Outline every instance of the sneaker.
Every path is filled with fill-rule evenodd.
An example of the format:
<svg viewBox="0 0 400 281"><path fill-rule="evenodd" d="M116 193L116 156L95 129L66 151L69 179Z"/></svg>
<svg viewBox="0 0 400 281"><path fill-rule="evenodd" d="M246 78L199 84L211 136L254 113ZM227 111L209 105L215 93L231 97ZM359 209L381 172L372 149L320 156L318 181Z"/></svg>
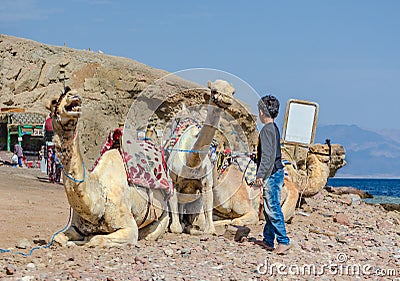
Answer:
<svg viewBox="0 0 400 281"><path fill-rule="evenodd" d="M291 244L285 245L287 244L277 244L279 245L275 248L274 252L279 255L283 255L287 254L288 250L293 246Z"/></svg>
<svg viewBox="0 0 400 281"><path fill-rule="evenodd" d="M268 251L273 251L274 249L274 247L272 247L266 244L264 241L260 240L256 240L254 243L262 247Z"/></svg>

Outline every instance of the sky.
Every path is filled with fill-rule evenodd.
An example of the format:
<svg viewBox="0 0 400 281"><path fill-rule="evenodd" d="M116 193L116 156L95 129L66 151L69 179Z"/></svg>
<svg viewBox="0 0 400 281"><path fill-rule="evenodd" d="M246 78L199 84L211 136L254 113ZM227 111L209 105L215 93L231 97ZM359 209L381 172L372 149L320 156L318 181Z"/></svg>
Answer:
<svg viewBox="0 0 400 281"><path fill-rule="evenodd" d="M292 0L282 1L268 0L250 1L246 0L162 1L72 0L65 1L43 0L2 0L0 7L0 33L58 46L66 44L69 48L99 50L107 54L130 58L152 67L174 72L192 68L210 68L230 73L244 81L260 95L273 94L281 101L280 124L288 99L297 99L315 102L319 105L318 125L339 124L357 125L364 129L379 130L383 129L400 130L397 114L400 101L400 0ZM257 101L241 91L237 97L253 104Z"/></svg>

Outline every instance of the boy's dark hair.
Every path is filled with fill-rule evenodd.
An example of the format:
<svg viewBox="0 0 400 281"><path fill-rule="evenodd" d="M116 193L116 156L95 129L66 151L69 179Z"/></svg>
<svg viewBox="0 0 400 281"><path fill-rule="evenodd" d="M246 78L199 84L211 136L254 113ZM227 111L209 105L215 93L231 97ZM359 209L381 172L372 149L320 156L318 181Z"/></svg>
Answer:
<svg viewBox="0 0 400 281"><path fill-rule="evenodd" d="M268 115L273 119L277 117L279 112L279 108L280 104L278 100L275 96L270 95L266 95L259 100L258 106L260 110L268 116Z"/></svg>

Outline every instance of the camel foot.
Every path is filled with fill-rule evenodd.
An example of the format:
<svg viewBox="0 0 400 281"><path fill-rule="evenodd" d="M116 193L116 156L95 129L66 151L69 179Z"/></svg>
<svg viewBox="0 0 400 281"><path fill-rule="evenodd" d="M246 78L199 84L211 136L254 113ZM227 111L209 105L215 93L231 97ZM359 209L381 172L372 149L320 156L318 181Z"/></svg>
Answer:
<svg viewBox="0 0 400 281"><path fill-rule="evenodd" d="M84 245L90 248L93 248L101 246L103 247L107 245L107 242L105 238L99 235L91 238L88 243L87 243Z"/></svg>
<svg viewBox="0 0 400 281"><path fill-rule="evenodd" d="M183 232L191 235L201 235L206 234L202 231L201 231L199 227L194 225L190 225L185 227Z"/></svg>
<svg viewBox="0 0 400 281"><path fill-rule="evenodd" d="M155 241L161 237L166 231L168 227L169 221L169 217L165 212L158 221L152 223L139 231L139 240L144 239L150 241Z"/></svg>
<svg viewBox="0 0 400 281"><path fill-rule="evenodd" d="M55 236L53 241L57 244L63 247L67 246L67 241L68 243L69 239L64 233L59 233L59 234Z"/></svg>
<svg viewBox="0 0 400 281"><path fill-rule="evenodd" d="M226 220L215 220L214 222L214 226L224 226L233 224L232 220L228 220L230 219Z"/></svg>
<svg viewBox="0 0 400 281"><path fill-rule="evenodd" d="M105 235L97 235L90 239L88 243L83 244L87 247L92 248L100 247L105 248L118 247L122 247L128 244L137 244L133 242L131 243L127 242L129 241L123 240L111 239Z"/></svg>
<svg viewBox="0 0 400 281"><path fill-rule="evenodd" d="M183 232L183 228L182 228L181 224L171 224L170 227L170 232L179 234Z"/></svg>
<svg viewBox="0 0 400 281"><path fill-rule="evenodd" d="M63 232L68 238L71 241L82 241L86 238L85 237L81 235L79 230L78 229L75 225L71 225L67 230Z"/></svg>
<svg viewBox="0 0 400 281"><path fill-rule="evenodd" d="M207 234L212 235L216 234L216 231L214 226L211 228L207 228L204 230L204 234Z"/></svg>

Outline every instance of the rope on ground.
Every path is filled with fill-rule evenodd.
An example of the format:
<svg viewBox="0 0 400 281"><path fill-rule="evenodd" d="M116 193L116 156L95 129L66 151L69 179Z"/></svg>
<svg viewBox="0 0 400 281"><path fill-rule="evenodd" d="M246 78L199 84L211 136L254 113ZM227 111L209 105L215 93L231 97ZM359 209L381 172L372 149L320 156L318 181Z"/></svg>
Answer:
<svg viewBox="0 0 400 281"><path fill-rule="evenodd" d="M42 246L38 246L31 248L31 250L27 253L19 252L21 251L15 252L11 252L11 250L5 249L0 248L0 253L8 253L19 254L25 257L30 256L32 255L33 251L43 248L49 248L52 244L54 240L55 236L64 231L65 231L70 224L72 217L72 209L70 206L70 211L69 218L67 223L63 228L56 232L51 236L50 242L46 245Z"/></svg>

